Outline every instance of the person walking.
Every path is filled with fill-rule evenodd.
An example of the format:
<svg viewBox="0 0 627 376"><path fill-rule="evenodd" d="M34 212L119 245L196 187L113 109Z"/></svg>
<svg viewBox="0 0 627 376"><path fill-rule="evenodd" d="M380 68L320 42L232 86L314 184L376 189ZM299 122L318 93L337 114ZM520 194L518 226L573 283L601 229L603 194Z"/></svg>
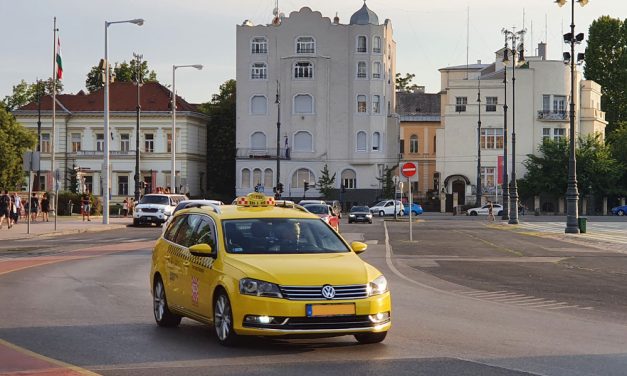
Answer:
<svg viewBox="0 0 627 376"><path fill-rule="evenodd" d="M43 221L49 222L50 201L47 193L44 193L41 202L42 222Z"/></svg>
<svg viewBox="0 0 627 376"><path fill-rule="evenodd" d="M10 198L8 194L8 190L4 190L4 193L0 197L0 228L1 230L4 220L6 219L9 230L12 226L10 216L11 202Z"/></svg>
<svg viewBox="0 0 627 376"><path fill-rule="evenodd" d="M36 219L39 211L39 200L36 193L32 193L32 195L30 199L30 208L31 220L36 223Z"/></svg>
<svg viewBox="0 0 627 376"><path fill-rule="evenodd" d="M88 189L86 189L82 195L81 198L81 205L83 220L84 222L87 217L87 221L91 221L90 216L91 205L90 194Z"/></svg>
<svg viewBox="0 0 627 376"><path fill-rule="evenodd" d="M123 201L123 210L122 208L123 216L126 218L128 216L129 208L129 202L128 198L125 198Z"/></svg>
<svg viewBox="0 0 627 376"><path fill-rule="evenodd" d="M495 219L494 213L493 210L493 205L491 201L488 201L487 205L488 207L488 220L490 221L494 221Z"/></svg>
<svg viewBox="0 0 627 376"><path fill-rule="evenodd" d="M14 205L15 209L14 222L16 224L20 218L22 214L22 209L23 209L21 201L21 198L17 191L14 194Z"/></svg>

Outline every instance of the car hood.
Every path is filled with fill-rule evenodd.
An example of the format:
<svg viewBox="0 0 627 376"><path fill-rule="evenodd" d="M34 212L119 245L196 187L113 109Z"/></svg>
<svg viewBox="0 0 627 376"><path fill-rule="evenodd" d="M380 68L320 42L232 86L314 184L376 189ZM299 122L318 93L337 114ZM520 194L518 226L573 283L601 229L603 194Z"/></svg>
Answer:
<svg viewBox="0 0 627 376"><path fill-rule="evenodd" d="M366 284L380 274L376 269L363 261L353 252L345 253L317 254L237 255L230 255L228 264L238 269L247 277L283 285L312 285L337 284Z"/></svg>

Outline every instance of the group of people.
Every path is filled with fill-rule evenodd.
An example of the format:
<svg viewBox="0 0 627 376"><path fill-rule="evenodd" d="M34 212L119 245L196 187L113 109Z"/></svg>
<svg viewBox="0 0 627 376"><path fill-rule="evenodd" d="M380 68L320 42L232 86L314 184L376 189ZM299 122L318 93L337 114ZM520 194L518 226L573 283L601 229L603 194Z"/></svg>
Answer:
<svg viewBox="0 0 627 376"><path fill-rule="evenodd" d="M3 227L5 220L9 229L21 219L26 218L27 214L31 216L31 221L36 222L41 213L41 221L49 221L50 201L47 193L43 193L40 197L37 193L33 193L29 200L23 201L20 195L16 192L9 194L8 190L4 190L0 195L0 229Z"/></svg>
<svg viewBox="0 0 627 376"><path fill-rule="evenodd" d="M123 206L122 211L124 217L127 217L129 213L130 214L132 215L134 209L135 203L135 202L134 198L125 198L123 202Z"/></svg>

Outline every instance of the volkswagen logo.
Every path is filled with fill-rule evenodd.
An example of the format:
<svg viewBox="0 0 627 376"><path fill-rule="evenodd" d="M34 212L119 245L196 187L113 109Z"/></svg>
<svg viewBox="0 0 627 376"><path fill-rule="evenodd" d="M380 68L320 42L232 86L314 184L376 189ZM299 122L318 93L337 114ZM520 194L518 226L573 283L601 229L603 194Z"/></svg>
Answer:
<svg viewBox="0 0 627 376"><path fill-rule="evenodd" d="M330 285L325 285L324 287L323 285L322 291L321 291L324 298L329 299L333 299L335 296L336 292L334 288Z"/></svg>

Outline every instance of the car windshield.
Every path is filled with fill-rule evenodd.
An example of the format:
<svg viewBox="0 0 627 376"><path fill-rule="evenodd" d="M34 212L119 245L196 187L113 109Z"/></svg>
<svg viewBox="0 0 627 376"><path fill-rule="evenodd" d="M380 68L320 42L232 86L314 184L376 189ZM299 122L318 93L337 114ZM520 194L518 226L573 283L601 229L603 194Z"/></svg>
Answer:
<svg viewBox="0 0 627 376"><path fill-rule="evenodd" d="M334 231L319 219L283 218L255 218L248 219L224 220L223 225L227 252L235 254L299 254L322 253L341 253L350 252L350 250Z"/></svg>
<svg viewBox="0 0 627 376"><path fill-rule="evenodd" d="M151 204L168 205L170 204L169 197L165 196L156 196L146 195L140 200L139 204Z"/></svg>
<svg viewBox="0 0 627 376"><path fill-rule="evenodd" d="M351 208L351 212L369 212L369 208L366 206L355 206Z"/></svg>
<svg viewBox="0 0 627 376"><path fill-rule="evenodd" d="M305 205L304 207L310 212L314 214L329 214L328 206L326 205L313 205L309 204L311 205Z"/></svg>
<svg viewBox="0 0 627 376"><path fill-rule="evenodd" d="M387 201L381 201L377 203L373 206L378 207L383 206L385 205Z"/></svg>

